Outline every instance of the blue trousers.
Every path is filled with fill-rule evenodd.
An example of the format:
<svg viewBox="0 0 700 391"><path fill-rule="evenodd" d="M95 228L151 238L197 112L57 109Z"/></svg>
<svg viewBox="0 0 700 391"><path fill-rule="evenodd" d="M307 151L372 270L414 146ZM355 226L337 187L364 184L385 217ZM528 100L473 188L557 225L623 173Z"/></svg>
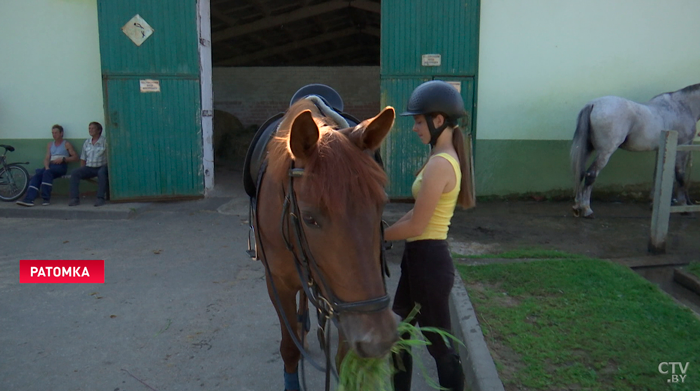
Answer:
<svg viewBox="0 0 700 391"><path fill-rule="evenodd" d="M106 164L100 167L90 167L86 166L76 169L71 172L70 187L70 199L79 199L79 185L81 179L89 179L94 177L98 177L98 183L97 198L104 199L108 188L108 169Z"/></svg>
<svg viewBox="0 0 700 391"><path fill-rule="evenodd" d="M30 181L28 190L23 201L33 202L41 190L41 198L49 202L51 196L53 180L55 178L65 175L67 171L67 164L50 164L48 170L44 169L45 168L36 169L35 174Z"/></svg>

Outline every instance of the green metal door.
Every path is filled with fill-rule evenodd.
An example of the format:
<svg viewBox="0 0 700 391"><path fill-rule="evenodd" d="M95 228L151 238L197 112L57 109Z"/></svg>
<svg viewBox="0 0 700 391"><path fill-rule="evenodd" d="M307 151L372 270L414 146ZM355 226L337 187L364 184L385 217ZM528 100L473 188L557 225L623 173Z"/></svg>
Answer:
<svg viewBox="0 0 700 391"><path fill-rule="evenodd" d="M202 160L201 94L196 0L98 0L98 11L104 99L105 103L105 132L109 145L110 191L112 200L157 200L200 197L204 194Z"/></svg>
<svg viewBox="0 0 700 391"><path fill-rule="evenodd" d="M428 77L417 78L390 78L382 79L380 85L381 95L380 99L382 107L391 106L397 110L397 116L393 128L382 145L382 154L389 179L387 192L391 198L411 198L411 186L416 173L421 166L429 152L429 147L423 145L412 130L414 119L410 116L398 116L401 112L405 111L411 93L419 84L432 79Z"/></svg>
<svg viewBox="0 0 700 391"><path fill-rule="evenodd" d="M446 0L442 1L420 0L382 0L381 27L381 95L380 100L381 106L390 105L396 108L398 113L404 111L412 90L423 82L436 79L452 82L460 91L470 116L460 124L464 132L469 132L475 141L476 89L478 62L478 41L480 0ZM393 199L411 198L411 186L417 172L429 154L429 147L422 144L412 131L412 117L398 117L392 130L382 146L382 154L389 177L388 194Z"/></svg>
<svg viewBox="0 0 700 391"><path fill-rule="evenodd" d="M389 196L394 199L403 199L411 197L411 187L416 174L430 153L430 147L422 143L412 130L413 116L397 116L393 129L382 145L382 155L390 179L387 189ZM449 82L459 89L469 115L461 119L459 124L465 136L470 135L473 141L474 107L474 78L449 76L445 77L415 77L387 78L381 80L381 101L382 107L389 105L395 108L398 115L405 110L411 93L417 86L426 81L433 80L441 80Z"/></svg>
<svg viewBox="0 0 700 391"><path fill-rule="evenodd" d="M472 76L476 74L478 66L478 51L480 0L381 0L381 75L439 75ZM424 55L440 55L440 62L426 65L422 61Z"/></svg>

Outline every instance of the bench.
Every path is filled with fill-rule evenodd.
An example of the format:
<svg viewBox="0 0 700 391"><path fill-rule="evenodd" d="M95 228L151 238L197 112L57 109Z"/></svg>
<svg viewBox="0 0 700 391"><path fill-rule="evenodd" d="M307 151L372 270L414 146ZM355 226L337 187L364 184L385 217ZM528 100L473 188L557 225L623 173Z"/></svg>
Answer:
<svg viewBox="0 0 700 391"><path fill-rule="evenodd" d="M70 179L71 177L70 173L62 176L55 178L54 179L54 180L59 179ZM97 178L98 177L95 177L87 179L82 179L96 184L98 183Z"/></svg>
<svg viewBox="0 0 700 391"><path fill-rule="evenodd" d="M96 185L98 184L97 176L92 178L85 179L81 179L92 183ZM70 180L71 176L70 174L67 174L62 176L54 178L54 180L61 179L65 179ZM105 197L106 200L110 200L109 187L108 185L107 190Z"/></svg>

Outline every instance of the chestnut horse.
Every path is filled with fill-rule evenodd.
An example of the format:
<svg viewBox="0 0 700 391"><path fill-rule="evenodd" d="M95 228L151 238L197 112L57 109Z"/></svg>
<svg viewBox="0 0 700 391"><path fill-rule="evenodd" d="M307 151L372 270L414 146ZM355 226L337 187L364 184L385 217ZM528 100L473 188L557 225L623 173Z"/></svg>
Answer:
<svg viewBox="0 0 700 391"><path fill-rule="evenodd" d="M322 110L313 99L300 99L288 109L267 148L267 163L258 185L254 228L259 258L265 263L268 292L280 320L282 339L279 347L285 370L285 389L291 391L298 388L297 369L301 354L298 344L303 332L298 318L297 293L306 301L306 295L324 316L338 326L341 341L335 363L340 362L350 348L362 357L380 357L387 354L398 337L396 320L391 310L384 282L381 258L383 206L387 200L384 188L387 178L382 168L373 160L373 154L391 129L395 116L394 108L388 107L375 117L349 128L343 128Z"/></svg>

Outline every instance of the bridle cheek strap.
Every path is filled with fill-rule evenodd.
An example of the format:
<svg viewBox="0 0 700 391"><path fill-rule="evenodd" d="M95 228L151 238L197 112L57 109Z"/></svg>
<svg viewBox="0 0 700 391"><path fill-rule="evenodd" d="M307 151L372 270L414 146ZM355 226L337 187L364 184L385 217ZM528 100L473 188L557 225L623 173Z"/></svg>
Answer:
<svg viewBox="0 0 700 391"><path fill-rule="evenodd" d="M388 308L390 301L388 294L379 297L361 301L351 302L344 302L337 297L325 280L309 248L300 219L300 213L293 185L294 178L302 177L304 170L300 168L294 168L293 161L289 173L289 184L288 191L285 197L281 226L284 239L288 249L293 253L298 273L307 296L317 309L322 312L325 317L331 319L345 312L364 313L378 312ZM294 246L289 237L290 225L294 235ZM386 268L382 247L382 274ZM321 286L319 287L312 275L312 269L317 278ZM383 229L381 229L382 235L381 243L383 243Z"/></svg>

